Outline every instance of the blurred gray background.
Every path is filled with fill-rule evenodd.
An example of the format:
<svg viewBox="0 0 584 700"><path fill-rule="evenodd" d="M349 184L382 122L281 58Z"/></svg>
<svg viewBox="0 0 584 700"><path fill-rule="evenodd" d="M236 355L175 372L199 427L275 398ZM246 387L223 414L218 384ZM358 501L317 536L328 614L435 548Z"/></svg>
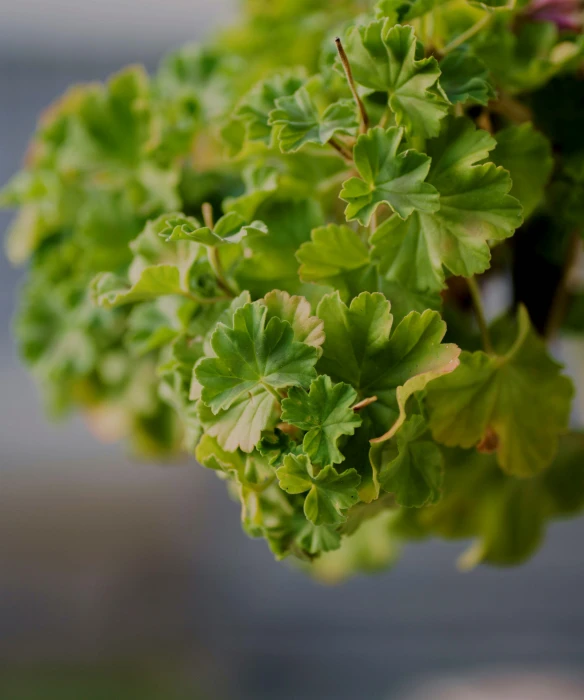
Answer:
<svg viewBox="0 0 584 700"><path fill-rule="evenodd" d="M420 683L416 698L439 698L434 686L422 684L434 676L547 671L571 675L584 669L584 521L560 522L550 529L545 546L527 566L509 570L481 569L469 574L458 574L453 561L465 545L430 543L409 547L394 571L327 589L284 564L275 563L263 542L248 540L240 530L238 509L215 476L192 463L167 466L128 461L121 447L98 444L79 418L57 426L46 421L35 388L17 360L10 335L10 321L22 272L12 269L0 255L0 696L3 700L112 698L116 700L194 698L238 700L379 700L398 697ZM3 184L18 167L39 111L74 81L102 79L125 62L143 62L151 69L164 51L185 40L206 37L219 22L237 20L229 0L100 0L0 0L0 180ZM485 697L463 690L440 698L519 698L498 688ZM6 228L10 214L1 212L0 229ZM574 688L566 698L584 697Z"/></svg>

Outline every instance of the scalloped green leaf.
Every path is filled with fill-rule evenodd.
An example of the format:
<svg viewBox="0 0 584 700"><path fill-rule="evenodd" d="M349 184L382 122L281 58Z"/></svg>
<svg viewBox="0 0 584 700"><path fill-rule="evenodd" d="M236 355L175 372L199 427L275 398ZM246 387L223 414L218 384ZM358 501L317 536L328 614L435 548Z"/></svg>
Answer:
<svg viewBox="0 0 584 700"><path fill-rule="evenodd" d="M323 322L318 316L312 315L312 310L309 302L302 296L291 295L284 291L274 290L264 296L263 303L268 308L267 321L274 317L288 322L292 328L295 340L316 348L320 355L324 337Z"/></svg>
<svg viewBox="0 0 584 700"><path fill-rule="evenodd" d="M212 229L206 226L201 227L197 220L190 217L177 217L169 218L166 222L166 227L159 231L159 235L165 240L170 242L182 240L191 241L212 247L218 247L229 244L237 244L247 237L266 235L268 231L264 223L260 221L255 221L248 225L242 217L236 212L228 212L217 221Z"/></svg>
<svg viewBox="0 0 584 700"><path fill-rule="evenodd" d="M342 383L333 384L328 376L320 375L310 386L309 393L300 387L292 387L288 392L287 398L282 401L282 421L295 426L304 431L303 448L313 464L325 466L341 463L344 458L338 447L339 439L345 435L353 435L356 428L361 425L361 417L351 409L356 400L358 394L350 385Z"/></svg>
<svg viewBox="0 0 584 700"><path fill-rule="evenodd" d="M413 393L422 389L439 375L453 371L458 363L459 348L451 344L440 344L447 328L438 313L428 310L423 313L410 312L393 331L389 301L381 294L362 293L347 306L336 293L323 297L316 312L324 322L326 338L318 367L320 372L327 374L337 381L345 381L357 389L360 399L376 397L376 401L364 410L373 418L377 432L387 431L377 441L389 439L405 420L407 400Z"/></svg>
<svg viewBox="0 0 584 700"><path fill-rule="evenodd" d="M275 99L276 108L269 113L269 125L280 127L277 136L280 148L283 153L295 152L308 143L323 145L327 143L337 134L351 136L355 135L358 125L355 102L347 100L341 100L328 106L324 112L320 115L310 94L306 88L302 87L292 95Z"/></svg>
<svg viewBox="0 0 584 700"><path fill-rule="evenodd" d="M375 288L376 274L371 262L368 248L355 231L344 225L328 224L330 225L314 229L311 234L311 241L302 244L295 255L300 264L299 273L301 281L331 286L340 291L342 297L346 298L366 288Z"/></svg>
<svg viewBox="0 0 584 700"><path fill-rule="evenodd" d="M434 212L439 208L438 193L432 185L424 182L430 169L430 158L414 150L399 150L404 136L403 128L391 127L386 131L380 127L375 127L366 134L360 135L354 148L354 157L356 166L361 178L353 177L346 181L339 196L348 203L345 214L348 221L357 219L364 226L369 225L371 218L381 204L386 203L401 219L406 219L413 211Z"/></svg>
<svg viewBox="0 0 584 700"><path fill-rule="evenodd" d="M342 523L346 518L345 511L359 501L357 489L360 479L356 471L352 469L339 473L333 466L328 466L317 473L308 456L302 454L298 456L286 455L283 466L278 468L277 475L281 489L290 494L302 494L308 492L304 502L304 512L308 520L315 525Z"/></svg>
<svg viewBox="0 0 584 700"><path fill-rule="evenodd" d="M441 74L440 79L440 85L452 104L476 104L485 105L496 96L495 90L489 81L489 72L484 63L473 54L463 49L458 49L446 55L440 63Z"/></svg>
<svg viewBox="0 0 584 700"><path fill-rule="evenodd" d="M242 449L249 450L259 442L262 432L268 425L272 408L279 399L278 390L295 386L308 386L316 374L314 367L318 356L317 348L295 340L292 325L274 316L267 322L268 308L259 301L239 308L233 315L233 328L219 323L211 339L211 345L216 357L202 358L195 366L194 374L201 387L201 399L215 416L219 415L216 426L223 422L227 430L231 430L229 437L222 437L223 444L237 442Z"/></svg>
<svg viewBox="0 0 584 700"><path fill-rule="evenodd" d="M542 341L537 337L524 307L519 307L517 336L511 348L503 355L488 355L484 352L462 353L459 368L449 376L438 379L427 388L427 400L430 427L435 440L449 446L474 447L487 451L496 451L499 465L506 472L518 477L530 477L549 465L556 454L559 436L567 430L573 393L572 381L561 374L561 366L549 356Z"/></svg>
<svg viewBox="0 0 584 700"><path fill-rule="evenodd" d="M512 185L508 171L484 161L497 143L487 132L476 129L470 120L462 118L450 120L440 137L428 143L428 154L432 159L428 181L440 193L440 209L433 213L416 212L405 222L394 216L382 224L372 236L373 258L379 260L381 272L389 279L417 292L438 291L444 287L445 268L454 275L469 276L486 271L490 264L489 241L506 239L522 222L522 209L520 203L508 194Z"/></svg>
<svg viewBox="0 0 584 700"><path fill-rule="evenodd" d="M235 111L235 119L244 125L244 134L241 144L244 140L272 145L273 128L269 123L269 114L274 109L277 98L293 95L303 84L303 79L295 75L289 73L275 75L255 85L240 101ZM232 137L230 141L233 151L237 151L236 141Z"/></svg>
<svg viewBox="0 0 584 700"><path fill-rule="evenodd" d="M408 134L423 138L436 137L440 130L440 122L448 112L449 104L437 85L441 70L435 57L416 59L416 39L413 28L409 26L392 25L390 18L373 22L365 26L357 25L348 34L345 45L355 81L367 89L388 93L388 104L394 115L398 126L403 126Z"/></svg>

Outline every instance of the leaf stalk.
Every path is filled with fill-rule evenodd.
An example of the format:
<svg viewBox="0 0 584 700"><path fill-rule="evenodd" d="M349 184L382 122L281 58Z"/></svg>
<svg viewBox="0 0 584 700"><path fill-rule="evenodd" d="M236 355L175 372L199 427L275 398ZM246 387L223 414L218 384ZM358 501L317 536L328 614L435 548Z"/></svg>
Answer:
<svg viewBox="0 0 584 700"><path fill-rule="evenodd" d="M209 263L216 277L219 287L231 298L235 298L235 294L225 277L222 264L220 258L218 248L214 246L207 246ZM206 202L202 204L202 213L205 226L212 230L214 226L213 213L212 207L210 203Z"/></svg>
<svg viewBox="0 0 584 700"><path fill-rule="evenodd" d="M350 89L359 111L360 119L360 133L363 134L367 132L369 124L369 118L365 106L358 93L352 72L349 60L341 41L340 37L336 37L335 42L337 49L347 80Z"/></svg>
<svg viewBox="0 0 584 700"><path fill-rule="evenodd" d="M440 53L444 56L458 48L463 44L474 36L485 27L491 20L492 15L489 13L485 13L484 16L468 29L453 40L442 49Z"/></svg>
<svg viewBox="0 0 584 700"><path fill-rule="evenodd" d="M492 344L484 311L480 290L476 278L473 276L466 279L472 301L476 319L478 324L481 335L484 350L489 354L494 354L494 349Z"/></svg>

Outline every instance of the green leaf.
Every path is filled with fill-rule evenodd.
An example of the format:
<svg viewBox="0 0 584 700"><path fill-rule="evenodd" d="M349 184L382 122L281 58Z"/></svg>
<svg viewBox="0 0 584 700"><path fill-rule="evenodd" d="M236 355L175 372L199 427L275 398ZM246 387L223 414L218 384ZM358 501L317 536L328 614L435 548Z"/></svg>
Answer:
<svg viewBox="0 0 584 700"><path fill-rule="evenodd" d="M256 215L267 224L269 235L255 238L249 242L251 256L244 258L235 272L235 277L241 288L247 289L254 297L261 297L276 288L282 289L293 294L306 292L298 277L298 264L295 254L299 246L310 238L310 231L323 223L322 209L319 203L311 199L305 199L301 201L272 199L260 207Z"/></svg>
<svg viewBox="0 0 584 700"><path fill-rule="evenodd" d="M510 171L512 184L511 194L519 200L523 206L525 218L529 216L542 202L545 188L551 175L554 163L550 141L541 133L535 130L532 124L527 123L508 127L496 133L497 145L491 155L492 161Z"/></svg>
<svg viewBox="0 0 584 700"><path fill-rule="evenodd" d="M166 222L166 227L159 231L159 235L167 241L177 241L182 240L193 241L211 247L218 247L223 245L240 243L246 237L268 234L267 228L263 222L255 221L246 226L245 220L236 212L229 212L218 220L212 230L206 226L202 227L196 220L190 217L177 217L169 218Z"/></svg>
<svg viewBox="0 0 584 700"><path fill-rule="evenodd" d="M244 306L236 311L233 317L233 328L219 323L212 337L211 344L216 357L208 357L198 361L194 371L195 377L202 387L201 396L202 400L218 418L214 430L222 432L221 443L237 444L246 452L260 441L261 431L268 426L271 413L279 398L278 390L294 386L308 386L316 374L314 367L318 354L316 348L294 340L294 333L290 324L275 317L266 322L268 310L263 304L257 302Z"/></svg>
<svg viewBox="0 0 584 700"><path fill-rule="evenodd" d="M489 72L484 63L478 58L464 49L458 49L448 54L440 63L441 74L440 79L440 85L452 104L465 103L485 105L495 97L495 91L489 81Z"/></svg>
<svg viewBox="0 0 584 700"><path fill-rule="evenodd" d="M281 127L278 132L278 139L280 148L283 153L295 152L308 143L324 145L336 134L354 136L358 125L355 103L348 100L342 100L328 106L322 115L319 114L310 94L306 88L302 87L292 95L278 98L275 102L276 108L270 113L269 124Z"/></svg>
<svg viewBox="0 0 584 700"><path fill-rule="evenodd" d="M277 428L272 432L264 432L262 438L257 447L258 450L263 457L265 457L270 465L281 466L284 457L295 448L295 444L287 433L282 430Z"/></svg>
<svg viewBox="0 0 584 700"><path fill-rule="evenodd" d="M349 32L345 45L355 80L361 85L374 91L387 92L389 106L394 114L398 126L403 125L408 134L423 138L438 136L440 129L440 122L448 111L448 103L437 85L440 69L436 59L432 57L416 60L416 39L412 26L392 26L391 19L372 22L365 26L357 26Z"/></svg>
<svg viewBox="0 0 584 700"><path fill-rule="evenodd" d="M379 126L358 137L354 150L355 164L362 179L354 177L346 181L339 197L349 203L344 213L348 221L358 219L362 225L367 226L380 204L385 203L404 220L414 211L435 212L439 207L438 194L435 188L424 181L430 169L430 158L414 150L409 150L398 152L403 138L403 129L392 127L386 131Z"/></svg>
<svg viewBox="0 0 584 700"><path fill-rule="evenodd" d="M505 472L520 477L529 477L548 466L556 453L559 435L567 430L573 389L571 381L560 374L560 365L550 358L543 343L532 329L526 310L522 306L519 312L517 338L506 354L497 356L479 352L462 354L460 368L450 376L438 379L428 387L427 399L430 425L434 438L445 445L469 448L476 445L483 450L496 450L498 463Z"/></svg>
<svg viewBox="0 0 584 700"><path fill-rule="evenodd" d="M308 521L298 535L296 541L302 548L311 554L319 554L336 550L341 546L341 536L333 527L326 525L315 525Z"/></svg>
<svg viewBox="0 0 584 700"><path fill-rule="evenodd" d="M339 474L332 466L328 466L316 473L310 459L305 455L288 455L284 460L284 464L276 472L281 488L289 494L300 494L308 492L304 502L304 511L306 518L316 525L342 523L346 517L343 511L354 505L358 500L357 488L360 480L356 470L348 470Z"/></svg>
<svg viewBox="0 0 584 700"><path fill-rule="evenodd" d="M432 159L428 181L440 192L440 209L433 213L416 212L405 222L394 216L382 224L372 237L373 257L379 260L381 272L390 280L401 284L406 288L420 291L438 291L444 287L444 266L454 275L470 276L485 271L490 265L489 241L508 238L522 222L521 204L507 193L511 188L511 180L507 171L490 163L479 164L496 145L494 139L485 131L477 130L469 119L451 119L440 137L428 143L428 154Z"/></svg>
<svg viewBox="0 0 584 700"><path fill-rule="evenodd" d="M207 434L217 439L218 444L227 451L233 451L239 449L246 453L251 453L260 441L262 431L274 427L277 421L279 408L278 403L274 396L261 387L256 387L237 399L226 409L215 413L200 400L198 404L198 414L200 422Z"/></svg>
<svg viewBox="0 0 584 700"><path fill-rule="evenodd" d="M197 446L195 453L196 458L199 463L208 468L217 471L226 471L233 470L239 472L244 472L246 456L239 451L228 451L223 449L215 438L205 433Z"/></svg>
<svg viewBox="0 0 584 700"><path fill-rule="evenodd" d="M377 440L389 439L405 420L407 399L414 393L422 389L440 374L452 372L456 367L460 350L454 345L440 345L447 328L438 313L428 310L421 314L413 312L407 315L393 331L389 303L381 293L362 293L347 307L336 293L323 297L316 312L324 322L326 340L323 347L323 355L319 362L319 372L330 375L334 380L345 381L357 389L361 399L377 396L377 400L364 410L371 416L378 432L388 431Z"/></svg>
<svg viewBox="0 0 584 700"><path fill-rule="evenodd" d="M269 114L274 108L278 98L292 95L303 85L303 79L291 74L283 74L274 76L257 84L240 102L235 112L235 117L244 123L246 138L252 142L261 142L269 146L272 141L272 127L269 123Z"/></svg>
<svg viewBox="0 0 584 700"><path fill-rule="evenodd" d="M196 305L194 301L174 296L157 298L154 302L140 304L134 307L128 318L128 329L126 337L127 344L133 353L144 354L168 344L175 339L178 335L187 331L187 327Z"/></svg>
<svg viewBox="0 0 584 700"><path fill-rule="evenodd" d="M316 228L312 232L310 242L303 243L296 254L296 258L301 263L299 274L302 281L328 285L339 290L343 298L350 296L373 283L370 279L376 276L371 264L368 248L356 232L348 227L329 224L328 226Z"/></svg>
<svg viewBox="0 0 584 700"><path fill-rule="evenodd" d="M418 507L435 503L440 499L443 474L443 460L439 447L430 439L425 419L419 415L414 415L406 420L393 441L384 442L372 448L371 457L378 471L379 482L384 490L394 494L397 504L406 507Z"/></svg>
<svg viewBox="0 0 584 700"><path fill-rule="evenodd" d="M338 447L339 438L344 435L354 435L355 429L361 425L361 417L350 408L356 401L357 393L351 386L343 383L333 385L329 377L324 374L313 381L308 392L298 387L292 387L288 392L288 397L282 401L282 421L295 426L306 432L303 441L303 450L314 464L325 466L341 463L344 458Z"/></svg>
<svg viewBox="0 0 584 700"><path fill-rule="evenodd" d="M110 309L122 305L136 302L152 300L165 295L178 295L184 292L180 278L180 273L177 267L168 265L160 265L145 268L135 283L130 288L125 281L112 273L102 273L95 278L92 284L92 297L97 305Z"/></svg>
<svg viewBox="0 0 584 700"><path fill-rule="evenodd" d="M317 349L320 357L321 347L324 341L323 321L312 314L310 303L302 296L292 296L286 292L279 290L274 290L265 295L262 301L268 310L267 321L275 317L287 322L291 325L296 341L304 343Z"/></svg>

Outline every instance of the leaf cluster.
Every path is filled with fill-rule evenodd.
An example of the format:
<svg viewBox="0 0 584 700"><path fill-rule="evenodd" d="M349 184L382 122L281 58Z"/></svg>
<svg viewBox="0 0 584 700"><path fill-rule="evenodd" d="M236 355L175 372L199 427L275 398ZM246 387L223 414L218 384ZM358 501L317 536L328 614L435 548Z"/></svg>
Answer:
<svg viewBox="0 0 584 700"><path fill-rule="evenodd" d="M125 437L147 457L183 450L217 473L241 504L243 528L250 536L264 538L277 558L295 556L328 580L393 562L399 542L433 535L476 539L463 564L521 562L536 549L549 519L582 510L584 487L577 466L583 448L580 435L567 434L574 389L545 344L563 323L556 314L568 308L571 328L581 328L577 306L563 287L584 221L584 142L579 122L569 116L583 106L582 62L584 43L577 27L564 31L564 20L542 22L534 3L493 1L380 0L365 13L357 0L274 0L251 3L239 29L227 30L208 47L188 46L165 58L153 78L139 68L128 68L104 83L75 87L46 111L34 136L27 165L2 191L2 204L19 209L6 241L13 262L31 261L15 325L21 353L42 386L52 411L80 408L100 437ZM486 320L480 293L498 279L514 285L514 298L494 321ZM546 265L553 277L529 282L520 275L526 264Z"/></svg>

